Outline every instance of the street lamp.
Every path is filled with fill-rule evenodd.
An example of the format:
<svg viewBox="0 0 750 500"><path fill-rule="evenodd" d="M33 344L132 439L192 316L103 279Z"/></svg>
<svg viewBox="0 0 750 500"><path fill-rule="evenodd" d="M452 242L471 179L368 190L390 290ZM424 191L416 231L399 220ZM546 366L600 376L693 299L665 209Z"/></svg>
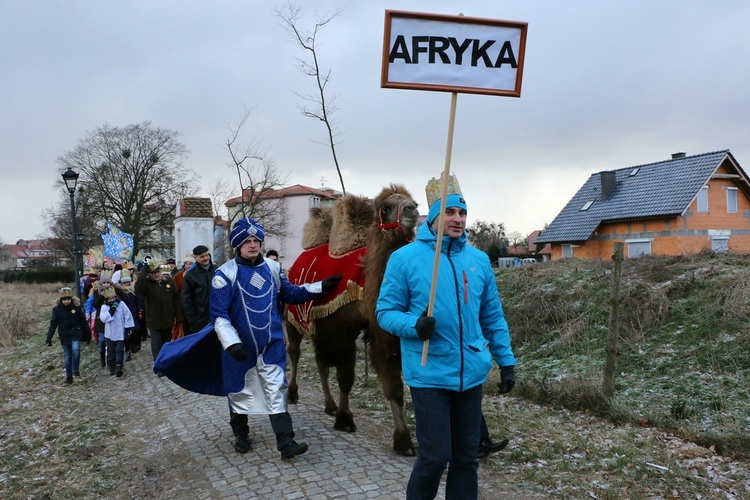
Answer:
<svg viewBox="0 0 750 500"><path fill-rule="evenodd" d="M81 297L80 284L78 275L79 271L79 265L80 251L78 245L76 225L76 214L74 196L79 174L70 168L61 175L70 196L71 216L71 235L73 259L74 280L76 295L80 300Z"/></svg>
<svg viewBox="0 0 750 500"><path fill-rule="evenodd" d="M84 270L84 261L83 257L84 249L83 242L85 238L85 234L79 231L76 236L78 245L79 264L79 268L78 270L79 274L79 278L83 276Z"/></svg>

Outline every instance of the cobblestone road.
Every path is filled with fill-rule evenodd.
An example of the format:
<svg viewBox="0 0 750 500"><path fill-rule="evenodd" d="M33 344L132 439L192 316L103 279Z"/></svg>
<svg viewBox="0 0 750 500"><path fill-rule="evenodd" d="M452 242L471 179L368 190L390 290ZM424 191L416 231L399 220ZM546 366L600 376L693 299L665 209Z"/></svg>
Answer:
<svg viewBox="0 0 750 500"><path fill-rule="evenodd" d="M126 366L126 376L121 380L132 403L127 406L138 413L137 417L154 424L149 427L149 434L141 437L145 446L178 449L189 454L188 463L173 465L190 488L192 498L330 499L403 498L414 458L397 456L390 448L391 433L390 422L369 422L356 415L359 431L350 434L333 430L333 418L322 412L322 397L302 387L301 403L289 407L295 424L296 440L307 442L310 447L307 453L288 461L281 461L268 418L264 416L252 416L249 420L252 450L244 455L237 454L233 449L234 440L229 425L226 399L192 393L180 388L166 378L157 378L151 370L150 352L140 351ZM482 469L480 464L480 499L500 498L488 483L482 480ZM444 480L438 497L444 499Z"/></svg>

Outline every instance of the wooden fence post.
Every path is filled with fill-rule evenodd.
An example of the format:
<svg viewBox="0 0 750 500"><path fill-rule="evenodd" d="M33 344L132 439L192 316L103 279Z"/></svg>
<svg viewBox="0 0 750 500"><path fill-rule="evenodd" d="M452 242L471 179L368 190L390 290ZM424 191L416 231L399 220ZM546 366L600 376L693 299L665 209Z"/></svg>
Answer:
<svg viewBox="0 0 750 500"><path fill-rule="evenodd" d="M602 391L607 398L611 398L614 394L614 389L616 365L618 350L618 342L620 333L621 317L620 311L621 293L621 275L623 258L624 244L620 242L615 243L615 247L612 258L614 265L612 276L611 301L611 307L609 325L609 330L606 345L606 356Z"/></svg>

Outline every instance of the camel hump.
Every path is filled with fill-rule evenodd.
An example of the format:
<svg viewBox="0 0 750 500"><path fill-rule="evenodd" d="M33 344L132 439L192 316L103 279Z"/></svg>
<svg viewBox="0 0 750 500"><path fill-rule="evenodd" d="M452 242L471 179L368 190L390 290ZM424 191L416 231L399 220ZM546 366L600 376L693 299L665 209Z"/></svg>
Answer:
<svg viewBox="0 0 750 500"><path fill-rule="evenodd" d="M318 206L310 209L309 214L309 218L303 227L302 236L302 247L305 251L329 242L330 234L333 223L333 206Z"/></svg>
<svg viewBox="0 0 750 500"><path fill-rule="evenodd" d="M332 223L329 241L329 250L332 255L341 255L366 246L366 239L375 219L375 213L373 201L362 196L347 195L336 201L332 208Z"/></svg>

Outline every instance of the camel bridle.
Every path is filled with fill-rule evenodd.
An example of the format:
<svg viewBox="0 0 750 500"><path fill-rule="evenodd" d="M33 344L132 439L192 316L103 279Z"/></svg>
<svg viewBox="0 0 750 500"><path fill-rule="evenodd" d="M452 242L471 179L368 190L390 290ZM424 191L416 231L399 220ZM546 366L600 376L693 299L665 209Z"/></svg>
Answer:
<svg viewBox="0 0 750 500"><path fill-rule="evenodd" d="M408 237L401 222L402 214L404 205L411 200L402 199L397 205L397 215L395 221L387 223L383 221L383 207L380 208L378 212L378 217L379 221L377 227L384 234L389 235L388 230L398 228L400 231L404 239L407 243L411 242L411 238Z"/></svg>

